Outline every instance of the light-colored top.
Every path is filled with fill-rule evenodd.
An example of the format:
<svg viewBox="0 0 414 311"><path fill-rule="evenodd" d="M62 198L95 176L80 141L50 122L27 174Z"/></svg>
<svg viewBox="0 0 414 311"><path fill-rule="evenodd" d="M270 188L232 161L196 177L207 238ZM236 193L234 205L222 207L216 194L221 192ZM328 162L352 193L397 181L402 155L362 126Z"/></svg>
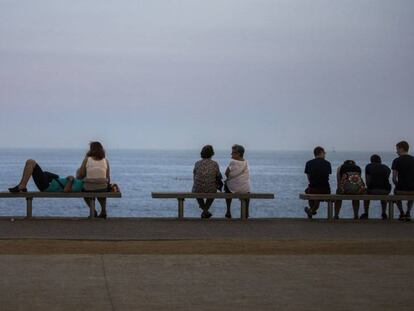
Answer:
<svg viewBox="0 0 414 311"><path fill-rule="evenodd" d="M106 179L107 177L108 164L106 159L98 160L93 159L92 157L88 157L87 159L86 168L86 178L89 179L98 179L103 178L101 179Z"/></svg>
<svg viewBox="0 0 414 311"><path fill-rule="evenodd" d="M192 192L201 193L213 193L217 192L217 179L222 178L220 172L218 163L210 159L203 159L196 162L193 172L193 178L194 182Z"/></svg>
<svg viewBox="0 0 414 311"><path fill-rule="evenodd" d="M227 180L226 184L229 190L234 193L245 193L251 191L250 180L249 168L247 160L242 161L231 159L228 167L230 172Z"/></svg>
<svg viewBox="0 0 414 311"><path fill-rule="evenodd" d="M110 169L108 159L96 160L91 157L86 157L83 162L81 166L77 172L76 177L84 180L84 190L88 191L103 190L107 189L110 182Z"/></svg>

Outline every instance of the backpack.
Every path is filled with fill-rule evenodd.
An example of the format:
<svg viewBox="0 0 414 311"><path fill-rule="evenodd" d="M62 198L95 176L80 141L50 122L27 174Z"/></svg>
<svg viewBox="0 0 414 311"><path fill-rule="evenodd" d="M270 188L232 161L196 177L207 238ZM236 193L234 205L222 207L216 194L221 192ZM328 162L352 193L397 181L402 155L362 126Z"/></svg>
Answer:
<svg viewBox="0 0 414 311"><path fill-rule="evenodd" d="M360 174L355 172L348 172L350 173L345 173L342 177L339 188L341 193L344 194L363 194L365 191L365 185Z"/></svg>

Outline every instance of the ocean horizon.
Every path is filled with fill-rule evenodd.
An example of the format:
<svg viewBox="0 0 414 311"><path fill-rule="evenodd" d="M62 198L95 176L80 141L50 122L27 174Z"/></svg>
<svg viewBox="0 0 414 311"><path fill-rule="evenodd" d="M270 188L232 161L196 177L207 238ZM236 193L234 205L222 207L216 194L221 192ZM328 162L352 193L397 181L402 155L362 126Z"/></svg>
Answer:
<svg viewBox="0 0 414 311"><path fill-rule="evenodd" d="M151 192L164 191L191 191L193 164L200 159L199 150L109 149L107 155L111 168L111 182L118 184L123 195L122 199L112 199L108 201L108 217L176 217L177 213L176 200L151 199ZM252 200L250 212L252 218L305 217L303 210L307 202L299 200L298 196L307 186L307 179L304 173L305 162L313 158L312 151L297 151L247 150L245 157L250 166L252 192L271 192L276 194L275 200ZM19 182L25 161L29 158L35 159L44 170L50 171L62 176L74 175L81 163L85 153L85 149L71 148L0 148L0 191L5 191ZM34 199L33 216L60 216L87 217L89 212L83 201L79 199ZM353 159L363 170L373 152L380 154L385 164L390 165L396 156L394 152L348 151L328 151L327 158L332 164L334 174L330 177L332 191L336 189L335 170L344 160ZM0 216L24 216L26 211L24 199L0 199ZM230 150L217 150L213 159L219 163L221 172L224 173L230 158ZM185 200L185 217L200 217L200 211L195 200ZM225 211L225 200L215 200L211 210L213 217L223 218ZM350 202L344 202L341 217L352 217ZM372 203L371 213L372 217L380 217L379 203ZM239 216L239 201L234 201L232 208L234 218ZM322 205L317 217L326 218L326 208ZM37 190L32 180L28 185L29 192Z"/></svg>

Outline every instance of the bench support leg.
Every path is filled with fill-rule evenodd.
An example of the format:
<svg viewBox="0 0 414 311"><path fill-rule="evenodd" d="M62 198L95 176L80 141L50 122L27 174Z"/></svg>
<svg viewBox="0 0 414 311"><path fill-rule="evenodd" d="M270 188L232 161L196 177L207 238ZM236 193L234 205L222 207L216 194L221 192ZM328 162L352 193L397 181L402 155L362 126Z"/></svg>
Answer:
<svg viewBox="0 0 414 311"><path fill-rule="evenodd" d="M247 201L245 199L241 199L241 219L243 220L247 220L247 212L248 214L247 205Z"/></svg>
<svg viewBox="0 0 414 311"><path fill-rule="evenodd" d="M185 199L181 198L176 199L178 200L178 219L183 219L184 217L184 200Z"/></svg>
<svg viewBox="0 0 414 311"><path fill-rule="evenodd" d="M327 210L327 217L329 221L330 219L330 222L333 218L333 203L332 201L328 201L327 204L328 205Z"/></svg>
<svg viewBox="0 0 414 311"><path fill-rule="evenodd" d="M27 203L26 210L26 214L27 212L26 218L32 218L32 204L33 198L26 198L26 205Z"/></svg>
<svg viewBox="0 0 414 311"><path fill-rule="evenodd" d="M90 219L94 219L95 217L95 209L96 199L94 198L90 198Z"/></svg>
<svg viewBox="0 0 414 311"><path fill-rule="evenodd" d="M394 218L394 203L392 200L388 202L389 208L389 220L393 220Z"/></svg>

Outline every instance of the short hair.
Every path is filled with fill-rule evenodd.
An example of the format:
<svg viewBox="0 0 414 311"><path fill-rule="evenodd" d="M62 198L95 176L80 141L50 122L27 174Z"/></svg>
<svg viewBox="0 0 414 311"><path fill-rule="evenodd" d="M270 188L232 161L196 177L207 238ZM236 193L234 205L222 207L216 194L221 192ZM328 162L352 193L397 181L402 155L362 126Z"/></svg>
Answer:
<svg viewBox="0 0 414 311"><path fill-rule="evenodd" d="M353 160L345 160L343 164L346 165L356 165L355 161Z"/></svg>
<svg viewBox="0 0 414 311"><path fill-rule="evenodd" d="M202 149L200 153L201 157L201 158L206 159L210 158L214 155L214 151L213 146L209 145L205 145Z"/></svg>
<svg viewBox="0 0 414 311"><path fill-rule="evenodd" d="M373 163L380 163L378 164L382 163L382 160L380 156L376 154L372 155L370 158L370 162Z"/></svg>
<svg viewBox="0 0 414 311"><path fill-rule="evenodd" d="M321 153L325 153L325 151L323 147L319 146L315 147L313 152L315 157L321 154Z"/></svg>
<svg viewBox="0 0 414 311"><path fill-rule="evenodd" d="M87 153L87 156L90 157L94 158L96 160L101 160L105 158L105 151L102 144L100 142L96 141L90 143L90 149Z"/></svg>
<svg viewBox="0 0 414 311"><path fill-rule="evenodd" d="M404 141L400 141L400 142L396 144L396 146L398 149L402 149L406 152L410 151L409 150L409 146L408 142Z"/></svg>
<svg viewBox="0 0 414 311"><path fill-rule="evenodd" d="M245 152L245 148L243 146L236 144L232 146L232 150L239 154L242 158L243 157Z"/></svg>

